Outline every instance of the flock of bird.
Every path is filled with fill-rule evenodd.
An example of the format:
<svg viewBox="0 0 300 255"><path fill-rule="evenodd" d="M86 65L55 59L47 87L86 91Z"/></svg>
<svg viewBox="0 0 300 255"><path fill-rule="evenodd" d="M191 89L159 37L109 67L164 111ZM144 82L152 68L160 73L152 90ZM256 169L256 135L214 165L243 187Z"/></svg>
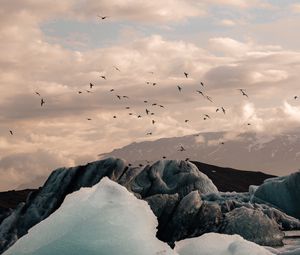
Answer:
<svg viewBox="0 0 300 255"><path fill-rule="evenodd" d="M212 97L209 96L204 93L204 88L206 85L200 80L200 88L195 91L197 93L202 96L206 100L212 103L214 102ZM36 91L35 90L35 94L40 97L40 107L44 107L46 103L45 99L42 97L40 92ZM92 93L95 86L91 81L88 85L89 89L85 89L86 93ZM247 94L245 89L239 88L241 89L237 89L243 97L249 98L249 95ZM125 95L115 94L115 96L118 100L129 99L129 97ZM156 114L149 110L148 105L146 109L145 107L145 112L146 116L150 117ZM216 112L221 112L226 115L226 109L222 106L215 109ZM166 108L163 104L153 103L149 105L150 106L154 106L162 108ZM178 94L183 92L183 86L177 85ZM203 115L203 120L211 119L211 117L208 113ZM149 85L156 86L157 82L146 81L146 84ZM181 145L179 145L178 151L183 152L187 150ZM110 17L107 16L103 16L97 15L102 21ZM190 75L185 70L183 73L184 77L188 79ZM106 81L107 77L105 75L101 75L98 77ZM122 71L116 66L112 66L118 73ZM145 133L147 136L151 136L153 133L153 131ZM140 114L136 114L137 119L144 117ZM80 90L76 93L80 94L84 94L84 90ZM157 122L152 117L151 122L153 125ZM108 91L112 93L116 92L114 88L113 88ZM131 110L131 107L126 105L125 110ZM132 111L131 111L127 114L131 116L135 115ZM9 130L10 135L14 135L14 132L11 130ZM300 97L294 95L294 99L296 100ZM146 104L150 102L147 100L142 101ZM185 123L189 122L189 118L184 120ZM113 115L113 118L116 119L118 115ZM92 120L92 118L87 118L88 122ZM225 144L224 142L220 142L221 146ZM155 72L148 72L153 75ZM248 127L252 123L247 123ZM167 156L162 156L163 160ZM147 164L151 162L146 160ZM199 137L199 134L194 135ZM190 160L187 157L186 160ZM142 164L138 165L142 167ZM131 166L131 164L128 165Z"/></svg>

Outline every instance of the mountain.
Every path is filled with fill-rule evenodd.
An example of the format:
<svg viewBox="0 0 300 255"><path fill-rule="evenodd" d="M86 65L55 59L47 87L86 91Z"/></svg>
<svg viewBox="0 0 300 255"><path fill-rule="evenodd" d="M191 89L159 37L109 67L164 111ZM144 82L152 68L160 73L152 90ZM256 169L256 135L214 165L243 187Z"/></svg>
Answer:
<svg viewBox="0 0 300 255"><path fill-rule="evenodd" d="M226 166L231 168L240 169L251 171L262 171L274 175L285 175L294 172L300 168L300 132L296 132L287 134L264 136L254 133L235 134L220 132L215 132L211 133L202 133L180 137L164 138L152 141L137 142L101 155L104 157L112 156L122 158L134 164L144 163L148 161L152 162L160 159L164 156L170 159L181 159L190 158L191 161L200 161L211 165ZM185 151L180 151L180 146L184 147Z"/></svg>

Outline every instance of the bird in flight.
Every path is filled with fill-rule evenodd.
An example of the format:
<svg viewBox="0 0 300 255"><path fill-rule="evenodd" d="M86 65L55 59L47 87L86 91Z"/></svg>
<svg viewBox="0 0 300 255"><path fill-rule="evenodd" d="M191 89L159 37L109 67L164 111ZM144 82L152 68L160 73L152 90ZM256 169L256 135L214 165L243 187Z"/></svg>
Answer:
<svg viewBox="0 0 300 255"><path fill-rule="evenodd" d="M186 118L185 123L189 122L188 118L187 120Z"/></svg>
<svg viewBox="0 0 300 255"><path fill-rule="evenodd" d="M221 109L217 108L216 111L217 112Z"/></svg>
<svg viewBox="0 0 300 255"><path fill-rule="evenodd" d="M127 96L123 96L123 98L125 98L129 99L129 97Z"/></svg>
<svg viewBox="0 0 300 255"><path fill-rule="evenodd" d="M78 94L82 94L82 91L78 91Z"/></svg>
<svg viewBox="0 0 300 255"><path fill-rule="evenodd" d="M189 74L185 72L184 73L184 74L187 79Z"/></svg>
<svg viewBox="0 0 300 255"><path fill-rule="evenodd" d="M114 69L120 72L120 69L118 67L114 66L112 67L116 68Z"/></svg>
<svg viewBox="0 0 300 255"><path fill-rule="evenodd" d="M180 86L179 86L177 86L177 87L179 91L180 93L182 89Z"/></svg>
<svg viewBox="0 0 300 255"><path fill-rule="evenodd" d="M90 89L92 89L94 85L95 84L90 83Z"/></svg>
<svg viewBox="0 0 300 255"><path fill-rule="evenodd" d="M204 87L204 83L202 82L199 83Z"/></svg>
<svg viewBox="0 0 300 255"><path fill-rule="evenodd" d="M100 76L102 79L106 80L106 76L102 76L104 75Z"/></svg>
<svg viewBox="0 0 300 255"><path fill-rule="evenodd" d="M150 111L147 109L146 110L146 114L148 115Z"/></svg>
<svg viewBox="0 0 300 255"><path fill-rule="evenodd" d="M11 130L9 130L10 134L13 135L13 131Z"/></svg>
<svg viewBox="0 0 300 255"><path fill-rule="evenodd" d="M185 161L189 161L191 159L187 158L186 157Z"/></svg>
<svg viewBox="0 0 300 255"><path fill-rule="evenodd" d="M125 107L125 109L130 109L130 107Z"/></svg>
<svg viewBox="0 0 300 255"><path fill-rule="evenodd" d="M152 83L153 87L154 86L158 83Z"/></svg>
<svg viewBox="0 0 300 255"><path fill-rule="evenodd" d="M162 156L163 159L166 159L166 156Z"/></svg>
<svg viewBox="0 0 300 255"><path fill-rule="evenodd" d="M297 98L298 100L298 96L294 96L295 101Z"/></svg>
<svg viewBox="0 0 300 255"><path fill-rule="evenodd" d="M117 118L116 114L115 116L114 114L113 118Z"/></svg>
<svg viewBox="0 0 300 255"><path fill-rule="evenodd" d="M152 135L152 132L149 132L145 135Z"/></svg>
<svg viewBox="0 0 300 255"><path fill-rule="evenodd" d="M155 124L155 120L152 120L152 124Z"/></svg>
<svg viewBox="0 0 300 255"><path fill-rule="evenodd" d="M38 94L36 95L41 96L39 92L35 92L35 94Z"/></svg>
<svg viewBox="0 0 300 255"><path fill-rule="evenodd" d="M119 100L121 100L121 96L120 95L116 95Z"/></svg>
<svg viewBox="0 0 300 255"><path fill-rule="evenodd" d="M89 118L87 118L88 121L89 119L89 121L93 119Z"/></svg>
<svg viewBox="0 0 300 255"><path fill-rule="evenodd" d="M41 105L42 107L45 103L44 99L42 97L41 99Z"/></svg>
<svg viewBox="0 0 300 255"><path fill-rule="evenodd" d="M210 116L207 114L204 115L205 117L210 119Z"/></svg>
<svg viewBox="0 0 300 255"><path fill-rule="evenodd" d="M245 93L244 89L238 89L242 94L242 95L247 97L248 99L248 95Z"/></svg>
<svg viewBox="0 0 300 255"><path fill-rule="evenodd" d="M98 15L99 18L101 18L101 20L107 19L109 17L107 16L102 16Z"/></svg>
<svg viewBox="0 0 300 255"><path fill-rule="evenodd" d="M187 151L185 149L181 144L179 151Z"/></svg>
<svg viewBox="0 0 300 255"><path fill-rule="evenodd" d="M110 92L113 92L114 90L115 89L111 89Z"/></svg>
<svg viewBox="0 0 300 255"><path fill-rule="evenodd" d="M204 97L204 93L202 91L198 90L196 90L196 91Z"/></svg>
<svg viewBox="0 0 300 255"><path fill-rule="evenodd" d="M157 104L158 103L153 103L152 106L156 106Z"/></svg>
<svg viewBox="0 0 300 255"><path fill-rule="evenodd" d="M148 103L148 101L146 100L144 100L144 103Z"/></svg>
<svg viewBox="0 0 300 255"><path fill-rule="evenodd" d="M206 95L206 99L210 101L211 102L213 102L211 97L207 96Z"/></svg>
<svg viewBox="0 0 300 255"><path fill-rule="evenodd" d="M162 105L159 105L159 107L164 108L166 108Z"/></svg>
<svg viewBox="0 0 300 255"><path fill-rule="evenodd" d="M226 109L225 111L224 107L221 107L223 113L226 114Z"/></svg>
<svg viewBox="0 0 300 255"><path fill-rule="evenodd" d="M137 118L141 118L143 116L139 115L138 114Z"/></svg>
<svg viewBox="0 0 300 255"><path fill-rule="evenodd" d="M223 145L226 143L222 142L219 144Z"/></svg>
<svg viewBox="0 0 300 255"><path fill-rule="evenodd" d="M88 90L85 91L88 93L92 93L92 91Z"/></svg>

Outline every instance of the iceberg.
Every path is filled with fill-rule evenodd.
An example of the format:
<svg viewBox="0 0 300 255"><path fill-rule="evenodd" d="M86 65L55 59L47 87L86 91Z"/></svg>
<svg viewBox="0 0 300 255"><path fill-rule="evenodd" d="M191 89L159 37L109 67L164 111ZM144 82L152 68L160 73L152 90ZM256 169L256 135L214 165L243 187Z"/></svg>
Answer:
<svg viewBox="0 0 300 255"><path fill-rule="evenodd" d="M196 238L186 239L175 243L175 251L180 255L251 255L272 255L272 253L261 246L251 242L244 239L238 235L229 235L214 233L208 233Z"/></svg>
<svg viewBox="0 0 300 255"><path fill-rule="evenodd" d="M19 239L13 246L4 253L4 255L23 255L27 254L34 255L83 255L107 255L118 254L127 255L151 255L155 254L172 255L176 254L167 244L160 241L155 237L156 229L158 222L147 203L143 200L139 200L122 186L105 177L96 185L90 188L82 188L78 191L67 196L62 206L49 217L30 229L28 234Z"/></svg>

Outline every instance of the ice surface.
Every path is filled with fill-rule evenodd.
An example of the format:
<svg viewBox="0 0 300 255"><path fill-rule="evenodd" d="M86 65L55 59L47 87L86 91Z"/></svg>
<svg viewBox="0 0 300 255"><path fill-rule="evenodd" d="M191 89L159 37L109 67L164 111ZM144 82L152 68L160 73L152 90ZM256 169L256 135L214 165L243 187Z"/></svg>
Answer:
<svg viewBox="0 0 300 255"><path fill-rule="evenodd" d="M4 255L23 255L27 254L34 255L98 255L115 255L119 254L126 255L139 255L176 254L168 245L158 240L155 236L157 224L157 220L146 202L138 199L123 187L105 177L100 183L90 188L84 188L67 196L61 207L49 217L32 228L29 233L17 241Z"/></svg>
<svg viewBox="0 0 300 255"><path fill-rule="evenodd" d="M213 233L208 233L196 238L187 239L176 243L175 250L181 255L272 255L273 253L258 245L254 243L245 240L241 237L237 235L228 235Z"/></svg>
<svg viewBox="0 0 300 255"><path fill-rule="evenodd" d="M300 219L300 171L287 176L280 177L268 179L256 190L253 196L252 200L253 202L266 203L278 208L287 214L294 217Z"/></svg>

